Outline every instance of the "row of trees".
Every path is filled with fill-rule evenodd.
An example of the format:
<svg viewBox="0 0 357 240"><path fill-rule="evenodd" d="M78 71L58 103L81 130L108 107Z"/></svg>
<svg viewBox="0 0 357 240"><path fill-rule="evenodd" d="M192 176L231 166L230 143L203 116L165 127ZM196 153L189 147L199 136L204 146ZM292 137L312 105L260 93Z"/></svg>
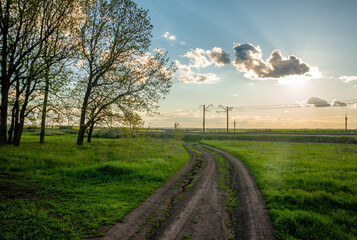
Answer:
<svg viewBox="0 0 357 240"><path fill-rule="evenodd" d="M152 27L147 11L140 8L130 0L0 0L1 102L0 135L0 145L11 144L19 146L25 121L35 115L41 118L41 128L40 143L44 142L46 118L50 110L59 114L78 114L79 128L77 144L82 146L87 131L89 141L95 125L111 119L121 120L125 116L137 116L136 111L156 112L158 100L169 92L171 85L171 77L175 69L173 64L169 62L166 52L156 48L153 54L147 54L150 44Z"/></svg>

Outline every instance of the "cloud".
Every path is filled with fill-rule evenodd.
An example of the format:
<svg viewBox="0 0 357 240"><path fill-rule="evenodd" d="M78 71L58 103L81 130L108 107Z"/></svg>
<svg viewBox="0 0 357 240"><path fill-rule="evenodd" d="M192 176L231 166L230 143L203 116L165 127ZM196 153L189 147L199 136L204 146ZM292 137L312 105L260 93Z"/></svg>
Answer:
<svg viewBox="0 0 357 240"><path fill-rule="evenodd" d="M229 54L225 53L223 49L216 47L212 48L212 50L205 50L200 48L196 48L195 50L192 49L182 56L190 59L190 67L195 68L203 68L211 65L214 64L217 66L222 66L226 64L230 64L230 59Z"/></svg>
<svg viewBox="0 0 357 240"><path fill-rule="evenodd" d="M166 32L161 36L169 40L174 41L176 40L176 36L172 35L171 33L171 36L169 32Z"/></svg>
<svg viewBox="0 0 357 240"><path fill-rule="evenodd" d="M211 84L218 81L219 77L215 74L211 73L204 74L198 73L194 73L191 68L191 66L182 64L177 60L176 59L175 64L181 75L178 78L181 82L186 83L205 84Z"/></svg>
<svg viewBox="0 0 357 240"><path fill-rule="evenodd" d="M342 76L338 79L343 80L343 82L348 83L352 81L356 81L357 80L357 76Z"/></svg>
<svg viewBox="0 0 357 240"><path fill-rule="evenodd" d="M191 70L190 66L185 65L181 64L178 60L175 60L175 64L178 70L182 73L190 73L191 71Z"/></svg>
<svg viewBox="0 0 357 240"><path fill-rule="evenodd" d="M206 52L204 49L196 48L195 50L191 49L191 51L189 51L184 55L182 56L185 57L190 58L190 67L195 68L199 68L206 67L212 64L207 58L208 57L204 56Z"/></svg>
<svg viewBox="0 0 357 240"><path fill-rule="evenodd" d="M195 73L192 69L198 69L207 67L213 64L217 66L222 66L225 64L230 64L229 55L220 48L215 47L210 50L205 50L200 48L192 49L185 54L180 57L185 57L191 59L188 65L181 64L179 60L176 60L175 63L179 74L182 74L178 78L181 82L186 83L209 84L216 82L220 79L216 74L212 73L204 73L206 74L199 73Z"/></svg>
<svg viewBox="0 0 357 240"><path fill-rule="evenodd" d="M182 75L178 77L179 80L184 83L188 83L203 84L211 84L218 81L219 79L219 77L215 74L211 73L203 74L197 74L190 72L192 73Z"/></svg>
<svg viewBox="0 0 357 240"><path fill-rule="evenodd" d="M223 49L216 47L215 47L211 50L207 50L206 53L209 57L212 63L213 63L217 66L222 66L226 64L230 64L230 55L223 51Z"/></svg>
<svg viewBox="0 0 357 240"><path fill-rule="evenodd" d="M291 55L288 57L283 57L279 50L274 50L265 62L262 58L262 52L259 46L255 46L249 43L245 44L236 43L233 48L235 53L233 64L239 72L245 72L244 76L247 78L254 79L264 80L271 79L281 79L286 78L297 77L306 79L317 78L321 78L322 74L315 68L311 67L296 56Z"/></svg>
<svg viewBox="0 0 357 240"><path fill-rule="evenodd" d="M335 100L331 103L332 108L333 107L346 107L347 105L347 104L341 101Z"/></svg>
<svg viewBox="0 0 357 240"><path fill-rule="evenodd" d="M306 100L301 102L297 102L302 106L310 106L318 108L329 107L346 107L347 105L347 104L341 101L335 100L333 100L331 104L329 103L324 99L317 97L311 97Z"/></svg>
<svg viewBox="0 0 357 240"><path fill-rule="evenodd" d="M317 97L310 97L310 98L306 100L306 104L311 105L317 108L324 107L330 107L331 105L325 100L321 98Z"/></svg>

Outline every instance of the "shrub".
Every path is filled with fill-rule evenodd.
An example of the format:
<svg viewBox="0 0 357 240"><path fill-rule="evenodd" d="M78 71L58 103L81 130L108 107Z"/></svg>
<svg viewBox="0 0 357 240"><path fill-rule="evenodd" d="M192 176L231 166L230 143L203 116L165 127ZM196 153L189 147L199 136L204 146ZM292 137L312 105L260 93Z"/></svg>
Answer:
<svg viewBox="0 0 357 240"><path fill-rule="evenodd" d="M92 137L97 138L107 138L116 139L122 137L123 134L122 133L119 129L99 129L94 131Z"/></svg>

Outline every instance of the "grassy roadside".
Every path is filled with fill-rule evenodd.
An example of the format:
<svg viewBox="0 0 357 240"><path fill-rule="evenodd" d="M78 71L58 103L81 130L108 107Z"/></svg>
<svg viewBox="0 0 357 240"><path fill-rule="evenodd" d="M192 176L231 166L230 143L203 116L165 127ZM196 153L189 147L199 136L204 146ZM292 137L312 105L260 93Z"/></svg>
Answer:
<svg viewBox="0 0 357 240"><path fill-rule="evenodd" d="M357 224L357 150L355 145L312 143L283 143L261 142L227 141L202 141L205 143L220 148L237 156L247 165L254 176L265 199L273 221L276 237L280 239L357 239Z"/></svg>
<svg viewBox="0 0 357 240"><path fill-rule="evenodd" d="M122 139L93 139L91 144L87 144L81 147L75 145L75 136L68 135L56 136L48 136L46 144L42 146L38 144L38 136L24 135L20 147L7 146L0 148L0 235L2 239L76 239L100 235L100 231L120 220L124 215L137 206L151 193L179 170L188 161L188 155L182 146L182 142L172 140L146 139L135 139L129 142Z"/></svg>

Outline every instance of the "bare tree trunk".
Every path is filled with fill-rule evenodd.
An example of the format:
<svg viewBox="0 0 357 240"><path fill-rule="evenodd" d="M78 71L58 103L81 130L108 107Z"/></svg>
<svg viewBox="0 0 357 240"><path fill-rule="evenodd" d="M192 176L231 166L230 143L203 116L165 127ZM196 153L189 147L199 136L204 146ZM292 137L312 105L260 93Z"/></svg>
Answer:
<svg viewBox="0 0 357 240"><path fill-rule="evenodd" d="M89 125L85 124L85 120L88 103L89 98L91 90L91 85L92 83L91 78L88 83L87 88L84 99L83 104L81 110L80 126L77 139L77 145L83 145L85 132L87 129L88 126Z"/></svg>
<svg viewBox="0 0 357 240"><path fill-rule="evenodd" d="M20 114L20 121L15 125L17 125L17 129L15 126L15 132L13 142L14 146L19 146L20 144L21 138L23 131L25 116L25 112L27 104L28 103L24 103L24 105L22 107Z"/></svg>
<svg viewBox="0 0 357 240"><path fill-rule="evenodd" d="M13 139L13 135L15 122L15 114L19 113L15 110L18 108L18 101L16 100L13 107L12 112L11 119L11 123L10 127L8 131L8 138L7 142L8 144L12 144Z"/></svg>
<svg viewBox="0 0 357 240"><path fill-rule="evenodd" d="M11 143L12 144L14 143L14 139L16 134L18 133L19 129L19 114L20 110L19 101L17 98L16 103L16 105L14 117L14 126L13 137Z"/></svg>
<svg viewBox="0 0 357 240"><path fill-rule="evenodd" d="M87 143L90 143L91 141L91 139L94 127L94 122L92 122L91 121L89 130L88 134Z"/></svg>
<svg viewBox="0 0 357 240"><path fill-rule="evenodd" d="M49 90L49 69L47 69L46 74L45 84L45 88L43 104L42 112L41 123L40 140L40 144L42 144L44 143L45 133L46 122L47 106Z"/></svg>
<svg viewBox="0 0 357 240"><path fill-rule="evenodd" d="M15 102L13 107L12 112L11 126L8 132L9 137L8 140L8 144L13 144L13 137L15 133L18 129L19 118L20 96L21 95L20 90L20 86L19 79L16 79L16 86L15 84L16 89Z"/></svg>
<svg viewBox="0 0 357 240"><path fill-rule="evenodd" d="M1 91L1 104L0 130L0 145L6 145L7 143L7 122L8 112L7 114L8 106L8 89L9 91L7 84L3 84L2 82ZM0 80L3 81L3 80L4 79ZM2 70L5 71L7 70Z"/></svg>
<svg viewBox="0 0 357 240"><path fill-rule="evenodd" d="M10 86L10 77L8 74L8 66L7 68L8 54L8 41L8 33L9 25L8 21L7 16L6 17L5 21L3 21L2 26L3 24L2 31L2 48L1 55L2 53L1 60L1 104L0 109L1 107L0 114L0 145L6 145L7 143L7 122L8 98L8 94ZM10 4L9 6L10 2L9 0L6 4L6 10L8 11ZM7 12L6 16L7 15L8 15L9 12Z"/></svg>
<svg viewBox="0 0 357 240"><path fill-rule="evenodd" d="M26 110L29 100L30 93L31 83L32 80L29 79L27 83L25 94L25 98L19 115L15 121L15 132L13 142L14 146L19 146L20 144L21 138L23 131L24 124L25 118L25 114Z"/></svg>

